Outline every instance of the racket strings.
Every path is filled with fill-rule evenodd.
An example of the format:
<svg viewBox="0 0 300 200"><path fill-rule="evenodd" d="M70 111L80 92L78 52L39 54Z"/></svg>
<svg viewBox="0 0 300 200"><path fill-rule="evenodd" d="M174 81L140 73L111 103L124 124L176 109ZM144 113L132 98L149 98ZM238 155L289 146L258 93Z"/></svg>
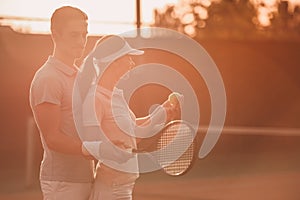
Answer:
<svg viewBox="0 0 300 200"><path fill-rule="evenodd" d="M191 164L193 157L193 152L192 148L194 148L190 146L189 148L182 156L172 163L164 167L164 169L168 174L173 175L179 175L186 171L189 167Z"/></svg>
<svg viewBox="0 0 300 200"><path fill-rule="evenodd" d="M158 156L159 162L167 173L171 175L179 175L184 172L188 169L192 161L194 155L194 151L193 136L192 129L188 125L181 123L177 123L168 127L163 131L161 136L157 144L157 148L161 150Z"/></svg>

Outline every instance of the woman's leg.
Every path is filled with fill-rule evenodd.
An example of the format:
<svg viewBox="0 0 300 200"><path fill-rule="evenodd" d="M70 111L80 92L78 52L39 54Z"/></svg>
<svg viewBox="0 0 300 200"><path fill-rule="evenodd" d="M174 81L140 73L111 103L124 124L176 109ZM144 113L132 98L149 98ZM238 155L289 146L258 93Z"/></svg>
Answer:
<svg viewBox="0 0 300 200"><path fill-rule="evenodd" d="M117 200L132 200L132 193L134 186L135 183L133 182L129 182L131 183L120 184L122 185L117 185L117 184L112 186L113 194L114 199Z"/></svg>
<svg viewBox="0 0 300 200"><path fill-rule="evenodd" d="M90 198L90 200L132 200L132 193L134 186L135 183L133 182L129 183L119 184L114 183L110 185L109 185L102 181L98 179L94 184L94 185Z"/></svg>

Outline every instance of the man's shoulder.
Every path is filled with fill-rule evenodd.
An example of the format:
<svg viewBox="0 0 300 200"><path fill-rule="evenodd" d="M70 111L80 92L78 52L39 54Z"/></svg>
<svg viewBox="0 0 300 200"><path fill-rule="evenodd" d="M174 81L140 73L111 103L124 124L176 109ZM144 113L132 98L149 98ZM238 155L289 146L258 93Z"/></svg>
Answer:
<svg viewBox="0 0 300 200"><path fill-rule="evenodd" d="M62 83L62 79L56 69L50 64L46 62L36 71L36 72L32 80L31 87L35 86L39 87L45 84L48 85L48 84L55 85L56 83L59 85L63 84Z"/></svg>
<svg viewBox="0 0 300 200"><path fill-rule="evenodd" d="M54 63L49 61L49 58L36 72L34 76L34 79L51 79L55 79L59 80L60 78L60 71L58 70L57 69Z"/></svg>

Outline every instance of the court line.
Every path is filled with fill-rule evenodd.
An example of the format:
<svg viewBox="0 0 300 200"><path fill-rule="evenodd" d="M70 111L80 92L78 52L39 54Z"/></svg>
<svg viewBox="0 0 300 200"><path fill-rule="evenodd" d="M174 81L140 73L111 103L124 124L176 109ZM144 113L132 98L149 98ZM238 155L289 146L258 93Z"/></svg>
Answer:
<svg viewBox="0 0 300 200"><path fill-rule="evenodd" d="M300 128L279 127L260 127L242 126L226 126L222 128L222 134L235 135L249 135L268 136L300 136ZM201 126L198 128L198 132L207 132L208 126ZM218 130L217 128L211 127L212 132Z"/></svg>

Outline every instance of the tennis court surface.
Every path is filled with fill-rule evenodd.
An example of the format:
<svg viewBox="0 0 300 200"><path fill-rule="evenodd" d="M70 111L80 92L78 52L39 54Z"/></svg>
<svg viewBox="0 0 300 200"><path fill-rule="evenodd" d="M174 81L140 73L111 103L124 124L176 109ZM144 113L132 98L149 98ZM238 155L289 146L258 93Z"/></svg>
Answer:
<svg viewBox="0 0 300 200"><path fill-rule="evenodd" d="M216 147L210 155L202 160L197 160L191 171L186 175L179 177L171 177L160 171L141 175L136 184L134 192L134 199L139 200L159 200L170 199L175 200L179 199L192 200L259 200L300 200L300 137L296 136L233 135L222 135ZM25 187L25 170L17 167L16 166L9 168L1 169L1 175L0 200L38 200L42 198L36 178L30 187Z"/></svg>

